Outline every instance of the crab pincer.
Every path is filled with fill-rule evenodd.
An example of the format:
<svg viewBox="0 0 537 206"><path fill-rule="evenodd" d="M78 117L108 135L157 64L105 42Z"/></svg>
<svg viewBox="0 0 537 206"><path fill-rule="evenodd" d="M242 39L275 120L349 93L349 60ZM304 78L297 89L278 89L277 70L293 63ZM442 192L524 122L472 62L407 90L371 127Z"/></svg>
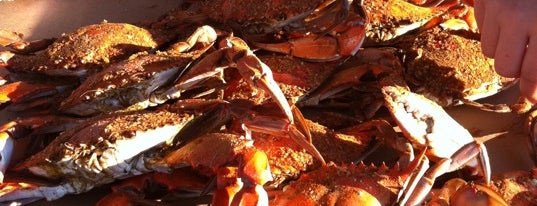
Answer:
<svg viewBox="0 0 537 206"><path fill-rule="evenodd" d="M302 33L296 37L292 37L281 43L274 43L252 42L255 46L268 51L278 52L313 61L330 61L355 55L365 39L365 34L367 22L367 18L364 10L358 1L337 0L324 2L316 8L293 17L279 22L273 26L275 30L287 30L288 33Z"/></svg>
<svg viewBox="0 0 537 206"><path fill-rule="evenodd" d="M448 172L454 171L464 166L475 166L482 175L486 185L490 183L491 170L486 148L484 144L475 140L470 133L446 113L439 105L428 99L420 95L413 93L405 86L393 85L382 87L382 91L385 97L386 106L389 110L405 136L414 148L425 151L428 158L429 158L437 163L425 171L424 175L417 175L412 182L408 185L412 185L398 201L402 205L416 205L423 201L426 196L431 189L436 178L441 175Z"/></svg>
<svg viewBox="0 0 537 206"><path fill-rule="evenodd" d="M308 130L304 119L300 111L295 107L290 105L282 91L277 83L273 78L271 69L254 55L245 42L239 38L231 37L221 42L224 47L228 47L229 51L226 56L230 60L234 60L236 63L236 67L241 75L249 82L249 84L259 88L266 92L268 92L274 102L278 105L288 121L288 132L290 132L290 137L318 159L324 164L325 164L324 160L320 154L311 142L311 135Z"/></svg>

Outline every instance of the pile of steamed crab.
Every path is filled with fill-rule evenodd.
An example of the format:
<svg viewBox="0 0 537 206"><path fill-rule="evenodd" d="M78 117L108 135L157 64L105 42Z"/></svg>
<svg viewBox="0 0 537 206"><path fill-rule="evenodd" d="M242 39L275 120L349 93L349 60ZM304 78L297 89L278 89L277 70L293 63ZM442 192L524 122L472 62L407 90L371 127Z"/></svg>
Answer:
<svg viewBox="0 0 537 206"><path fill-rule="evenodd" d="M109 192L96 205L153 205L186 204L237 205L456 205L464 204L511 205L531 205L537 203L537 172L532 170L493 174L484 140L477 139L446 112L445 108L463 104L493 112L510 112L531 117L531 104L523 98L512 104L487 104L476 101L515 85L518 79L500 77L494 70L494 62L481 54L479 34L473 15L473 1L457 0L323 0L273 1L188 0L155 20L139 23L102 22L82 27L56 38L28 42L16 31L0 31L0 68L6 71L0 78L0 108L13 116L0 125L0 203L5 204L29 204L36 201L51 201L101 188L109 188ZM528 117L526 124L530 148L537 148L535 123ZM378 153L380 147L388 153Z"/></svg>

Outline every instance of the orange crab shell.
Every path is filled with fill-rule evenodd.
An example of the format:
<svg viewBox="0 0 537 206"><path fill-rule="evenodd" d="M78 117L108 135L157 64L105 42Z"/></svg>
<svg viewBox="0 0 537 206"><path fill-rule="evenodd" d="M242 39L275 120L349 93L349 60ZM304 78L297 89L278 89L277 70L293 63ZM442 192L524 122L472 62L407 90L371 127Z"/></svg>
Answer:
<svg viewBox="0 0 537 206"><path fill-rule="evenodd" d="M459 103L458 100L465 99L475 100L492 95L516 83L516 79L502 77L495 72L493 60L486 57L482 54L480 43L476 34L469 32L443 30L437 27L422 33L411 40L411 45L406 47L405 42L401 44L407 56L405 59L406 66L405 77L407 82L414 91L424 95L443 106L448 106Z"/></svg>
<svg viewBox="0 0 537 206"><path fill-rule="evenodd" d="M272 53L270 54L261 54L257 56L260 60L271 68L274 79L278 84L285 96L293 101L305 95L323 83L331 74L336 68L338 61L328 62L322 64L309 62L291 56ZM226 80L227 84L225 88L224 95L226 100L241 99L247 99L251 100L255 98L247 95L252 94L254 90L246 81L241 78L239 74L233 74L229 72L230 74ZM265 102L269 95L265 95L259 99L255 99L257 103Z"/></svg>
<svg viewBox="0 0 537 206"><path fill-rule="evenodd" d="M254 146L268 155L268 160L270 164L270 170L274 179L263 186L268 189L282 188L285 182L299 177L303 172L312 170L320 167L321 163L314 158L311 154L305 151L297 144L288 138L279 136L253 134ZM306 120L306 124L312 135L312 142L322 155L325 160L338 163L348 163L357 160L368 148L375 135L373 131L348 131L342 132L336 131L309 120Z"/></svg>
<svg viewBox="0 0 537 206"><path fill-rule="evenodd" d="M401 188L403 183L397 175L390 174L392 170L388 169L385 165L379 167L373 166L367 166L363 164L353 165L340 165L330 164L312 172L304 174L296 181L292 182L284 188L282 192L277 192L271 202L272 205L292 205L294 204L305 205L388 205L394 203L397 195L398 189Z"/></svg>
<svg viewBox="0 0 537 206"><path fill-rule="evenodd" d="M249 0L218 0L214 1L193 1L200 4L199 8L201 8L203 14L207 15L212 19L224 22L236 21L240 23L264 20L272 20L280 18L286 19L315 8L323 2L323 0L292 1L273 0L269 1L259 0L255 1Z"/></svg>
<svg viewBox="0 0 537 206"><path fill-rule="evenodd" d="M492 177L493 183L492 188L496 191L500 193L502 197L512 205L533 205L537 200L537 184L534 183L537 182L537 168L534 168L529 171L513 171L500 174Z"/></svg>
<svg viewBox="0 0 537 206"><path fill-rule="evenodd" d="M137 52L155 48L160 44L154 38L150 31L130 24L108 23L101 23L79 28L79 29L60 38L52 44L44 51L34 56L14 55L8 62L8 69L13 72L38 72L53 75L71 75L82 76L91 71L90 69L100 68L101 66L125 57ZM82 69L81 72L76 70Z"/></svg>

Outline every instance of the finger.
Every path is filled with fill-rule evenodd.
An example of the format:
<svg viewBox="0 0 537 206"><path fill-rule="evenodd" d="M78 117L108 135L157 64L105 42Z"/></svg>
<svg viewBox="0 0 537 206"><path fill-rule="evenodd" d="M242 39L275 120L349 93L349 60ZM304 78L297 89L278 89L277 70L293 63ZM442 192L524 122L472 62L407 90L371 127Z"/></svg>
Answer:
<svg viewBox="0 0 537 206"><path fill-rule="evenodd" d="M493 58L495 54L500 30L499 25L497 22L496 17L491 14L489 10L484 14L483 18L482 27L480 33L481 31L481 43L482 51L485 56Z"/></svg>
<svg viewBox="0 0 537 206"><path fill-rule="evenodd" d="M529 98L533 103L537 103L537 57L537 41L536 37L529 40L528 49L527 47L526 51L521 70L520 80L520 86L521 94Z"/></svg>
<svg viewBox="0 0 537 206"><path fill-rule="evenodd" d="M503 76L508 77L518 77L520 74L520 70L524 56L528 39L527 32L519 32L526 30L517 29L513 27L506 26L506 28L502 28L501 31L494 56L494 65L497 73Z"/></svg>
<svg viewBox="0 0 537 206"><path fill-rule="evenodd" d="M475 0L474 3L474 14L476 21L477 24L479 29L482 29L483 25L483 16L485 12L485 7L483 3L484 0Z"/></svg>

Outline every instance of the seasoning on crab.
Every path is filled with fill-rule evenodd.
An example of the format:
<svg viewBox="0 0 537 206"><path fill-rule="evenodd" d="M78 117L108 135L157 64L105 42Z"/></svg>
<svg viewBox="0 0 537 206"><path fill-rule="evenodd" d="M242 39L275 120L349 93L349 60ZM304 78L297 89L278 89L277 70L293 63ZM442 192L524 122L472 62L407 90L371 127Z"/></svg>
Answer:
<svg viewBox="0 0 537 206"><path fill-rule="evenodd" d="M229 25L236 32L238 36L252 43L253 46L266 50L283 53L313 61L329 61L354 55L361 46L363 41L366 23L365 15L359 1L338 0L332 1L323 0L277 1L264 2L248 0L235 1L223 0L216 1L194 1L189 8L199 14L195 18L203 18Z"/></svg>
<svg viewBox="0 0 537 206"><path fill-rule="evenodd" d="M378 46L385 46L390 45L397 41L397 39L406 35L412 35L416 32L421 32L453 19L459 19L465 22L466 26L469 30L476 31L477 27L473 15L473 11L472 4L460 4L458 0L451 1L445 1L448 3L437 6L433 4L424 3L426 6L417 5L405 0L364 0L363 6L368 16L369 24L366 30L366 35L364 45L365 47Z"/></svg>
<svg viewBox="0 0 537 206"><path fill-rule="evenodd" d="M437 163L430 168L428 168L424 174L417 175L413 182L408 184L416 187L404 192L404 196L399 201L400 204L416 205L422 202L431 189L434 182L437 177L445 173L457 170L461 167L466 166L476 168L476 172L483 176L485 184L489 185L491 172L490 165L486 148L484 144L475 140L469 132L446 113L441 106L421 95L413 93L405 86L397 85L397 81L393 81L387 80L395 84L382 87L382 91L385 97L386 105L408 142L403 148L410 149L414 148L426 152L426 157ZM414 154L410 150L407 154Z"/></svg>
<svg viewBox="0 0 537 206"><path fill-rule="evenodd" d="M50 45L47 49L34 55L22 55L16 54L9 59L5 63L8 70L15 73L31 73L35 72L49 75L76 76L85 76L99 70L104 65L127 57L134 53L156 48L161 42L157 41L152 33L146 29L129 24L121 23L105 23L91 25L80 28L73 32L63 36Z"/></svg>
<svg viewBox="0 0 537 206"><path fill-rule="evenodd" d="M101 71L88 77L80 86L75 89L69 97L62 101L59 109L64 112L84 116L92 115L100 113L121 110L139 110L162 103L163 100L157 97L157 92L175 80L187 67L190 63L212 47L216 39L216 32L211 26L201 26L190 37L183 41L179 41L169 51L152 54L142 53L131 56L130 58L108 66Z"/></svg>

